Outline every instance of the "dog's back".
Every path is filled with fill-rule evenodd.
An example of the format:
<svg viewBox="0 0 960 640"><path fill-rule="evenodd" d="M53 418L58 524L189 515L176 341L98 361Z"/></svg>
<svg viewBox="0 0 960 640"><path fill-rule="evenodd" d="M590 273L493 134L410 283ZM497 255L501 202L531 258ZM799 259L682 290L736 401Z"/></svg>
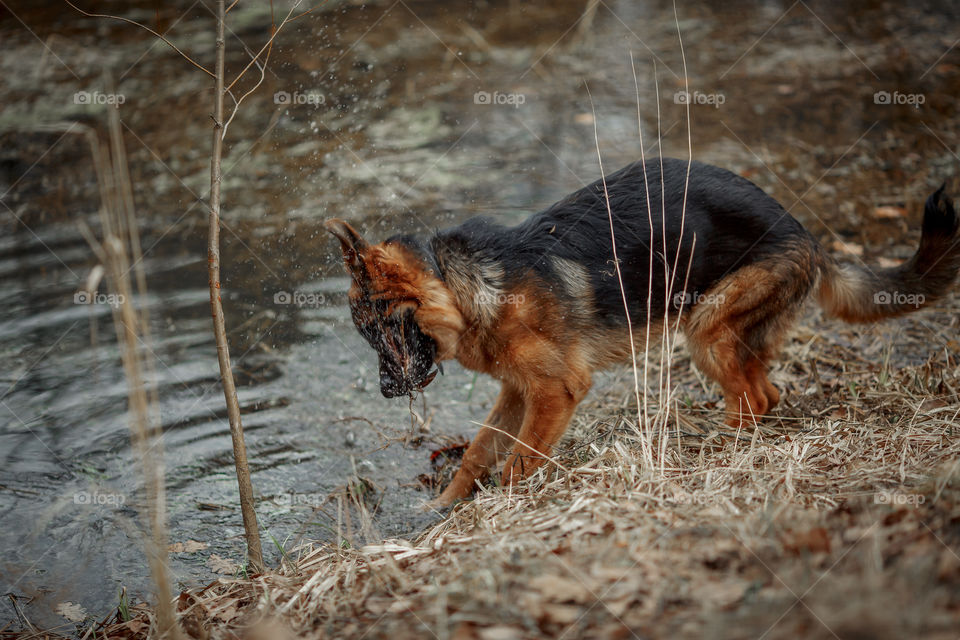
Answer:
<svg viewBox="0 0 960 640"><path fill-rule="evenodd" d="M627 299L633 325L644 324L648 310L653 318L662 318L667 305L673 313L689 308L722 278L740 268L802 247L812 257L815 244L807 231L774 200L754 184L726 170L696 162L691 163L687 189L687 161L669 158L657 159L632 164L577 191L511 229L478 218L438 234L439 244L452 245L482 260L501 266L503 275L501 286L505 289L534 279L563 299L579 298L575 307L583 307L582 295L589 294L592 312L587 320L615 326L625 325L623 297ZM623 281L623 292L616 274L611 238L611 216ZM811 272L815 267L808 262L804 267Z"/></svg>

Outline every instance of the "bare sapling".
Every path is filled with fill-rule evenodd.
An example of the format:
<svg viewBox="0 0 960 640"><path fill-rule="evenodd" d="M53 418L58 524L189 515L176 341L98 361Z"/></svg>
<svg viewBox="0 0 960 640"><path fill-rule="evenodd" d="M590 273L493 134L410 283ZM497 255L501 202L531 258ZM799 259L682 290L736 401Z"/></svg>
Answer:
<svg viewBox="0 0 960 640"><path fill-rule="evenodd" d="M231 366L223 309L220 294L220 249L219 245L223 140L225 41L225 0L217 0L217 24L213 136L208 239L208 268L210 300L221 380L228 413L238 485L241 511L245 534L249 567L256 573L262 572L264 567L259 532L256 519L254 499L237 393Z"/></svg>

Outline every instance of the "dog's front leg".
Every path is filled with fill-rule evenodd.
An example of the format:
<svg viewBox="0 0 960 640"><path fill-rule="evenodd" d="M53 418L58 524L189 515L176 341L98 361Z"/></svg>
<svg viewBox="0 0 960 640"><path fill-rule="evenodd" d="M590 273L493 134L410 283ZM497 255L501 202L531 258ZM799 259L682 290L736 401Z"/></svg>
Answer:
<svg viewBox="0 0 960 640"><path fill-rule="evenodd" d="M588 376L585 380L552 378L539 381L528 391L525 416L518 437L506 462L502 474L502 479L505 486L516 480L523 479L544 463L551 454L554 446L566 430L577 405L589 389L590 384Z"/></svg>
<svg viewBox="0 0 960 640"><path fill-rule="evenodd" d="M525 414L524 397L520 390L505 381L498 397L482 428L464 454L461 466L451 483L431 505L438 508L448 506L456 500L470 496L475 486L476 481L485 478L500 459L506 456L514 439L509 436L516 436L521 427Z"/></svg>

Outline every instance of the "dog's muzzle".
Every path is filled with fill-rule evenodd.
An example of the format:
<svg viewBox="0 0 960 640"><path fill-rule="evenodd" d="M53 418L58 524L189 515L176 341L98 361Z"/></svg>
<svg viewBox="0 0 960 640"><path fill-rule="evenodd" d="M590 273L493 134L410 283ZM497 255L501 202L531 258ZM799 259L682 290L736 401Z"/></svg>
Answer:
<svg viewBox="0 0 960 640"><path fill-rule="evenodd" d="M382 395L387 398L394 398L405 394L409 392L409 388L401 382L388 373L384 372L381 372L380 377L380 387Z"/></svg>
<svg viewBox="0 0 960 640"><path fill-rule="evenodd" d="M382 395L387 398L393 398L410 393L413 391L421 391L435 379L438 373L442 373L442 367L437 362L437 368L428 373L422 380L418 382L408 379L399 379L388 372L384 371L380 371L380 387Z"/></svg>

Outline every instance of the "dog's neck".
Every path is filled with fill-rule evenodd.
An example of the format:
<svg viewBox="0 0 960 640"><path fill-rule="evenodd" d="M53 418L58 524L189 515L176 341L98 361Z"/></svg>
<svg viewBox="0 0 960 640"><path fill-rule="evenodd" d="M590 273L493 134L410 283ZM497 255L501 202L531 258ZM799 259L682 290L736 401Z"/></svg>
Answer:
<svg viewBox="0 0 960 640"><path fill-rule="evenodd" d="M483 331L492 328L497 316L504 278L504 268L500 262L482 251L459 242L448 242L443 236L435 236L430 243L435 262L439 270L438 275L452 294L461 313L473 329Z"/></svg>

